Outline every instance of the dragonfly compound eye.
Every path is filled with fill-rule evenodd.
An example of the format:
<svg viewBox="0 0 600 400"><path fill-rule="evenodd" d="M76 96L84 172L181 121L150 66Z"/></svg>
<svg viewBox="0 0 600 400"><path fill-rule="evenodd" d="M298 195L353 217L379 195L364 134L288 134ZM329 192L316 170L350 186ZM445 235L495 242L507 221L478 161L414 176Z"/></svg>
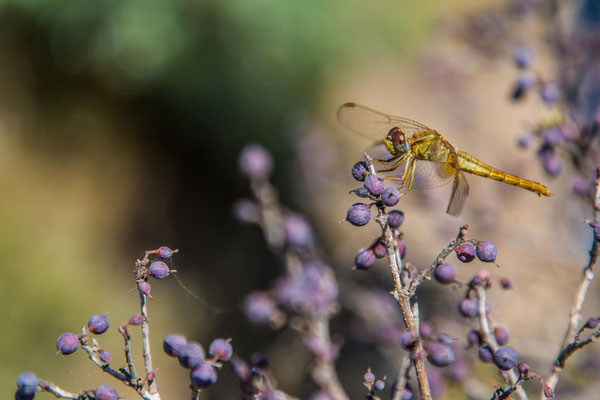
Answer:
<svg viewBox="0 0 600 400"><path fill-rule="evenodd" d="M396 145L400 145L404 143L405 139L405 135L404 134L398 127L393 127L388 134L391 138L392 143Z"/></svg>

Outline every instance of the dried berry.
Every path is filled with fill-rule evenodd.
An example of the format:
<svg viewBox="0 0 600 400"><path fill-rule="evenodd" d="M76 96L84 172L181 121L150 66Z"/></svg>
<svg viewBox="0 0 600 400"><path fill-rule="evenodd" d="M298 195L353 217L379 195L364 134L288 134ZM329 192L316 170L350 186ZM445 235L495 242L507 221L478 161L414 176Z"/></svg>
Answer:
<svg viewBox="0 0 600 400"><path fill-rule="evenodd" d="M365 178L364 183L364 187L368 190L371 195L377 196L381 195L384 190L385 186L384 181L376 175L370 175Z"/></svg>
<svg viewBox="0 0 600 400"><path fill-rule="evenodd" d="M486 262L494 262L497 256L497 248L492 242L488 241L478 241L476 248L476 252L477 256L481 261Z"/></svg>
<svg viewBox="0 0 600 400"><path fill-rule="evenodd" d="M157 279L162 279L168 276L170 272L169 268L164 262L160 261L156 261L151 263L148 270L149 270L150 275Z"/></svg>
<svg viewBox="0 0 600 400"><path fill-rule="evenodd" d="M460 261L464 263L468 263L470 262L475 258L476 252L472 245L465 243L459 246L455 249L457 256L457 257Z"/></svg>
<svg viewBox="0 0 600 400"><path fill-rule="evenodd" d="M167 259L169 259L174 253L175 252L168 247L166 246L161 246L158 250L158 254L160 258Z"/></svg>

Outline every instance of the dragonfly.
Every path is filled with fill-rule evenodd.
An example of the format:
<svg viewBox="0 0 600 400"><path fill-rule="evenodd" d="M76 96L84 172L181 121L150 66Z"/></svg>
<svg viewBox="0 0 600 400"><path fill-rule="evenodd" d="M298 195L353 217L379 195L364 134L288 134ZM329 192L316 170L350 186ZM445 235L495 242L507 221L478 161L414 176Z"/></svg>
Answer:
<svg viewBox="0 0 600 400"><path fill-rule="evenodd" d="M410 119L386 114L356 103L344 103L338 110L337 117L341 124L352 131L376 142L371 152L380 156L374 158L380 168L376 171L386 179L396 181L401 188L400 193L404 195L412 190L439 187L452 182L452 189L446 213L456 216L462 212L469 192L469 186L464 173L473 174L509 184L537 193L540 197L552 195L545 185L540 183L518 177L488 165L465 151L459 151L437 131Z"/></svg>

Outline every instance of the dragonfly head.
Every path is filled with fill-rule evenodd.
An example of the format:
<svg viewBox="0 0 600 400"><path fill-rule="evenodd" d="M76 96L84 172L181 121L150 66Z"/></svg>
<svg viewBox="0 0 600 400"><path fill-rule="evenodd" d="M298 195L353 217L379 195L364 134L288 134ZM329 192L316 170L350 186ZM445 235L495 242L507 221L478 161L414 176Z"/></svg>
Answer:
<svg viewBox="0 0 600 400"><path fill-rule="evenodd" d="M400 128L394 126L388 133L384 140L384 144L387 150L393 155L400 155L408 152L409 148L409 144L405 134Z"/></svg>

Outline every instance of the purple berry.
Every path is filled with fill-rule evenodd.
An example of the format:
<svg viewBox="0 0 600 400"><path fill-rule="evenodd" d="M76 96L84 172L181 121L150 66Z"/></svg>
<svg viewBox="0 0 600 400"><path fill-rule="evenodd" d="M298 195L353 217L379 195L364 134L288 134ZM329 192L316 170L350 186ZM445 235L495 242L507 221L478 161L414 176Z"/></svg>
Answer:
<svg viewBox="0 0 600 400"><path fill-rule="evenodd" d="M497 248L492 242L488 241L478 241L476 248L476 252L477 256L481 261L486 262L494 262L497 256Z"/></svg>
<svg viewBox="0 0 600 400"><path fill-rule="evenodd" d="M285 220L284 226L285 240L287 245L294 247L310 247L313 242L313 231L311 226L307 219L300 215L290 215Z"/></svg>
<svg viewBox="0 0 600 400"><path fill-rule="evenodd" d="M553 82L549 82L543 84L540 88L540 96L543 101L548 104L553 104L559 99L560 95L560 91L557 85Z"/></svg>
<svg viewBox="0 0 600 400"><path fill-rule="evenodd" d="M259 210L256 204L252 201L248 199L239 199L235 201L232 207L232 213L235 218L241 222L246 223L255 223L259 221Z"/></svg>
<svg viewBox="0 0 600 400"><path fill-rule="evenodd" d="M128 322L129 325L133 325L135 326L140 325L143 321L144 319L142 315L140 314L135 314L131 316Z"/></svg>
<svg viewBox="0 0 600 400"><path fill-rule="evenodd" d="M376 175L370 175L365 178L364 183L364 187L368 190L371 195L377 196L381 195L384 190L385 186L384 181Z"/></svg>
<svg viewBox="0 0 600 400"><path fill-rule="evenodd" d="M385 384L383 380L377 380L374 385L375 389L381 391L385 389Z"/></svg>
<svg viewBox="0 0 600 400"><path fill-rule="evenodd" d="M369 197L369 193L367 189L363 187L360 187L356 189L350 191L350 193L354 193L357 196L361 198L367 198Z"/></svg>
<svg viewBox="0 0 600 400"><path fill-rule="evenodd" d="M76 351L79 345L79 341L77 336L72 333L68 332L64 333L57 338L56 345L59 353L66 355L70 354Z"/></svg>
<svg viewBox="0 0 600 400"><path fill-rule="evenodd" d="M389 212L388 216L388 220L387 222L390 227L394 229L399 227L399 226L403 224L404 220L404 215L402 211L397 210L393 210Z"/></svg>
<svg viewBox="0 0 600 400"><path fill-rule="evenodd" d="M476 346L480 346L482 342L482 338L481 335L478 331L472 330L468 332L467 337L467 342L470 348L471 347Z"/></svg>
<svg viewBox="0 0 600 400"><path fill-rule="evenodd" d="M263 292L254 292L247 296L244 305L244 312L246 316L252 323L259 324L263 324L268 322L276 311L276 303L269 295Z"/></svg>
<svg viewBox="0 0 600 400"><path fill-rule="evenodd" d="M509 370L513 368L517 362L518 357L516 351L512 347L506 346L507 347L502 347L497 350L494 354L493 358L494 362L498 368L505 371Z"/></svg>
<svg viewBox="0 0 600 400"><path fill-rule="evenodd" d="M445 284L449 284L455 282L457 273L456 269L453 264L447 263L443 263L437 267L434 271L434 278L440 283Z"/></svg>
<svg viewBox="0 0 600 400"><path fill-rule="evenodd" d="M186 348L187 344L187 340L182 335L176 334L171 334L164 338L163 344L163 348L166 354L172 357L178 357Z"/></svg>
<svg viewBox="0 0 600 400"><path fill-rule="evenodd" d="M459 246L455 249L457 256L457 257L460 261L464 263L468 263L472 261L475 257L476 253L475 249L470 244L464 243Z"/></svg>
<svg viewBox="0 0 600 400"><path fill-rule="evenodd" d="M252 144L245 147L242 151L239 158L239 165L242 172L250 178L266 178L272 170L273 162L271 156L264 147L256 144Z"/></svg>
<svg viewBox="0 0 600 400"><path fill-rule="evenodd" d="M374 374L369 370L368 372L363 375L363 382L368 384L372 384L374 382L376 378Z"/></svg>
<svg viewBox="0 0 600 400"><path fill-rule="evenodd" d="M418 339L418 336L411 332L404 332L400 337L400 345L404 350L409 351L413 348L416 343Z"/></svg>
<svg viewBox="0 0 600 400"><path fill-rule="evenodd" d="M358 181L364 181L366 176L368 175L368 172L366 164L364 162L360 161L360 162L355 163L352 168L352 176Z"/></svg>
<svg viewBox="0 0 600 400"><path fill-rule="evenodd" d="M158 279L162 279L168 276L170 272L169 268L164 262L160 261L155 261L150 264L149 268L149 272L154 278Z"/></svg>
<svg viewBox="0 0 600 400"><path fill-rule="evenodd" d="M34 394L27 394L25 393L21 390L17 390L15 393L15 400L33 400L35 396L35 392Z"/></svg>
<svg viewBox="0 0 600 400"><path fill-rule="evenodd" d="M524 149L528 148L531 144L533 139L530 133L526 133L522 134L518 137L517 142L518 146Z"/></svg>
<svg viewBox="0 0 600 400"><path fill-rule="evenodd" d="M503 327L499 326L497 326L496 328L495 326L493 333L497 343L499 346L503 346L507 344L509 340L509 333L507 329Z"/></svg>
<svg viewBox="0 0 600 400"><path fill-rule="evenodd" d="M412 388L408 382L403 389L402 389L400 397L401 400L412 400L413 398L413 392Z"/></svg>
<svg viewBox="0 0 600 400"><path fill-rule="evenodd" d="M528 90L532 88L535 84L537 80L536 76L529 72L520 75L515 85L511 94L511 98L514 100L518 100L522 99Z"/></svg>
<svg viewBox="0 0 600 400"><path fill-rule="evenodd" d="M490 363L493 359L493 353L490 347L486 345L479 348L478 352L478 356L481 361L485 363Z"/></svg>
<svg viewBox="0 0 600 400"><path fill-rule="evenodd" d="M398 249L398 253L400 254L401 259L404 259L406 255L406 247L405 243L401 240L397 238L396 241Z"/></svg>
<svg viewBox="0 0 600 400"><path fill-rule="evenodd" d="M563 141L564 137L561 129L556 127L552 127L545 130L542 137L544 145L550 147L554 147L558 145Z"/></svg>
<svg viewBox="0 0 600 400"><path fill-rule="evenodd" d="M513 281L508 278L500 278L499 281L502 288L506 290L512 289L514 287L512 282Z"/></svg>
<svg viewBox="0 0 600 400"><path fill-rule="evenodd" d="M105 363L109 363L112 357L110 352L104 350L100 350L99 353L99 357L101 361Z"/></svg>
<svg viewBox="0 0 600 400"><path fill-rule="evenodd" d="M383 190L381 197L382 203L387 206L393 206L397 204L400 198L400 194L398 190L396 188L392 187L388 187Z"/></svg>
<svg viewBox="0 0 600 400"><path fill-rule="evenodd" d="M513 55L513 61L516 67L520 69L524 69L529 67L533 58L533 54L527 48L523 47L518 47L515 51Z"/></svg>
<svg viewBox="0 0 600 400"><path fill-rule="evenodd" d="M425 322L420 323L419 332L420 335L425 337L429 337L433 335L433 325L429 323Z"/></svg>
<svg viewBox="0 0 600 400"><path fill-rule="evenodd" d="M468 318L476 317L479 313L478 312L478 304L476 300L469 298L463 298L458 305L458 310L461 315Z"/></svg>
<svg viewBox="0 0 600 400"><path fill-rule="evenodd" d="M453 349L449 346L445 344L437 342L430 342L425 346L425 350L427 354L427 360L433 365L437 367L445 367L451 364L454 360L454 353Z"/></svg>
<svg viewBox="0 0 600 400"><path fill-rule="evenodd" d="M95 390L95 396L97 400L118 400L119 398L118 392L112 386L108 385L104 384L106 385L102 385Z"/></svg>
<svg viewBox="0 0 600 400"><path fill-rule="evenodd" d="M201 365L205 357L205 353L203 347L199 343L195 342L188 342L184 350L179 354L178 359L181 365L186 368L192 369L196 368Z"/></svg>
<svg viewBox="0 0 600 400"><path fill-rule="evenodd" d="M362 226L368 223L371 217L371 213L369 208L367 204L361 203L354 203L348 210L346 220L352 224L356 226Z"/></svg>
<svg viewBox="0 0 600 400"><path fill-rule="evenodd" d="M216 370L210 364L202 363L190 372L190 378L193 385L197 388L205 388L217 382L217 377Z"/></svg>
<svg viewBox="0 0 600 400"><path fill-rule="evenodd" d="M572 183L572 189L574 193L580 196L582 196L586 195L589 191L591 187L590 183L586 180L582 178L575 178Z"/></svg>
<svg viewBox="0 0 600 400"><path fill-rule="evenodd" d="M551 176L555 176L559 174L562 168L562 162L559 156L555 155L550 155L543 158L542 162L543 162L544 169L547 174Z"/></svg>
<svg viewBox="0 0 600 400"><path fill-rule="evenodd" d="M95 334L101 334L105 332L109 327L109 321L106 315L102 314L97 314L93 316L88 320L88 327L89 331Z"/></svg>
<svg viewBox="0 0 600 400"><path fill-rule="evenodd" d="M23 372L18 376L17 381L17 385L18 389L23 395L28 396L33 396L38 388L39 381L37 377L34 373L30 372Z"/></svg>
<svg viewBox="0 0 600 400"><path fill-rule="evenodd" d="M147 296L151 296L150 291L151 293L151 286L148 282L144 281L138 281L138 288L139 292Z"/></svg>
<svg viewBox="0 0 600 400"><path fill-rule="evenodd" d="M381 238L374 243L371 247L376 257L377 258L381 258L386 256L387 254L387 250L385 244Z"/></svg>
<svg viewBox="0 0 600 400"><path fill-rule="evenodd" d="M165 246L161 246L158 250L158 254L160 258L167 259L168 259L173 255L174 251L169 248L170 247Z"/></svg>
<svg viewBox="0 0 600 400"><path fill-rule="evenodd" d="M233 354L233 350L229 340L219 338L214 340L213 340L209 346L209 352L210 356L220 361L229 361Z"/></svg>
<svg viewBox="0 0 600 400"><path fill-rule="evenodd" d="M361 249L355 257L355 265L357 269L363 270L367 270L372 267L375 263L376 259L376 255L372 249Z"/></svg>
<svg viewBox="0 0 600 400"><path fill-rule="evenodd" d="M451 344L453 341L452 337L448 334L446 333L442 333L440 334L439 334L438 338L437 338L440 343L447 344Z"/></svg>

